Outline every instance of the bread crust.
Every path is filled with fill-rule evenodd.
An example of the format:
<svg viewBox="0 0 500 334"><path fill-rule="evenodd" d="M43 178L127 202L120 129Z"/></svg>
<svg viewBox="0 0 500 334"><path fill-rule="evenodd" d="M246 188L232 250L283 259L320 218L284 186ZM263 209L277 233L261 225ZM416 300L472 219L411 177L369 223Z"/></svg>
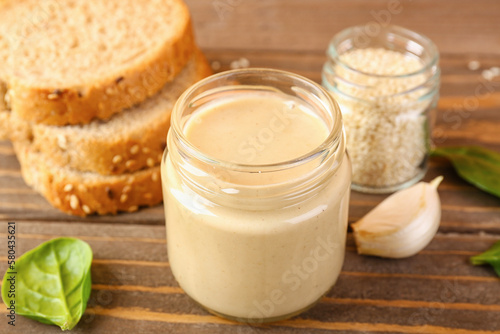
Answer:
<svg viewBox="0 0 500 334"><path fill-rule="evenodd" d="M58 87L42 88L23 83L22 79L14 77L2 79L7 83L11 110L22 118L36 123L52 125L85 124L96 118L105 120L113 115L142 101L155 94L168 82L172 81L185 65L195 50L195 43L188 9L185 4L178 2L182 7L185 18L183 27L176 27L176 35L171 41L164 43L158 48L156 53L152 54L141 62L133 62L130 67L121 73L107 76L98 81L83 87Z"/></svg>
<svg viewBox="0 0 500 334"><path fill-rule="evenodd" d="M10 136L10 133L8 125L10 121L10 113L5 111L0 110L0 140L8 140Z"/></svg>
<svg viewBox="0 0 500 334"><path fill-rule="evenodd" d="M60 210L71 215L84 216L95 214L115 214L122 211L129 212L137 211L142 206L152 206L162 202L162 195L160 171L160 165L136 172L113 176L103 176L92 173L85 173L74 171L66 167L58 167L43 155L35 151L27 143L13 142L14 149L21 165L21 171L24 181L47 199L49 203Z"/></svg>
<svg viewBox="0 0 500 334"><path fill-rule="evenodd" d="M105 175L115 175L133 172L159 164L165 147L166 136L170 125L170 116L172 109L168 108L145 124L131 129L122 135L110 138L103 136L84 136L80 135L72 137L71 129L30 123L21 119L14 114L11 119L11 140L16 141L28 141L38 151L51 158L53 162L60 166L68 165L70 168L81 171L89 171ZM151 99L161 99L163 90L166 90L166 94L175 91L171 99L171 107L183 91L196 82L211 74L210 66L201 52L197 50L187 66L192 68L185 71L195 71L191 74L182 72L178 77L185 82L174 81L165 86L158 96L151 97ZM123 116L132 110L125 110Z"/></svg>
<svg viewBox="0 0 500 334"><path fill-rule="evenodd" d="M0 140L8 140L9 138L9 134L10 112L7 111L7 104L4 98L5 94L7 90L6 86L4 83L0 82ZM1 1L0 4L1 6Z"/></svg>

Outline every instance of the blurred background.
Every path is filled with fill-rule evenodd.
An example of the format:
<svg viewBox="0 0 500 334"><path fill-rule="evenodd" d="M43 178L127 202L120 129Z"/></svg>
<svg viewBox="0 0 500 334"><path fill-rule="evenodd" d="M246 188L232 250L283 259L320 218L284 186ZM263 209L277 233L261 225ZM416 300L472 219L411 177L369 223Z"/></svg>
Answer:
<svg viewBox="0 0 500 334"><path fill-rule="evenodd" d="M353 0L346 1L328 0L186 0L191 10L198 42L202 48L215 49L261 50L276 51L317 52L323 53L332 35L350 26L374 22L400 25L425 35L435 42L442 53L484 53L500 55L500 1L492 0Z"/></svg>

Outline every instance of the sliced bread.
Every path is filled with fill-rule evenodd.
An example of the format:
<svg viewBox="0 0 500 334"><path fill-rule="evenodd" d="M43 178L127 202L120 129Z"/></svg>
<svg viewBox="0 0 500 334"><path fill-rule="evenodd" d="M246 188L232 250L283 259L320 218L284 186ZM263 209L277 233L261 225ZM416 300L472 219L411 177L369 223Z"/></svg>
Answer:
<svg viewBox="0 0 500 334"><path fill-rule="evenodd" d="M94 118L105 119L152 96L177 75L191 57L195 47L188 7L180 0L155 0L147 1L125 0L100 0L96 1L80 0L63 1L53 0L18 0L14 1L0 1L0 86L7 86L6 99L9 108L22 118L38 123L57 125L89 123Z"/></svg>
<svg viewBox="0 0 500 334"><path fill-rule="evenodd" d="M200 51L196 51L195 54L182 71L172 82L165 85L159 93L135 107L115 115L107 121L94 120L89 125L55 126L29 123L14 113L10 118L10 136L13 141L28 141L33 150L40 152L44 155L50 157L53 162L61 166L66 165L75 170L96 172L105 175L114 175L133 172L148 167L153 167L159 163L164 149L166 136L170 123L170 114L177 99L188 87L211 73L210 67Z"/></svg>
<svg viewBox="0 0 500 334"><path fill-rule="evenodd" d="M21 166L21 172L25 182L46 198L49 203L66 213L80 216L84 216L96 213L101 214L114 214L120 211L134 212L141 206L149 206L157 204L162 201L160 174L160 167L156 166L133 173L128 173L120 175L106 176L95 173L75 171L66 166L61 167L52 162L50 158L36 151L26 142L13 142L14 148Z"/></svg>

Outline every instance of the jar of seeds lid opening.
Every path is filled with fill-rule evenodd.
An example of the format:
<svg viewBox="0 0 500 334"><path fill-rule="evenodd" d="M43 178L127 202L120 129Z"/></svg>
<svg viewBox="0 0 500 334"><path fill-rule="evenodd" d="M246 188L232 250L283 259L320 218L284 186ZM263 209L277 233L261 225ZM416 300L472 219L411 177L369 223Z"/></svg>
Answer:
<svg viewBox="0 0 500 334"><path fill-rule="evenodd" d="M322 84L330 92L341 107L347 139L347 148L352 164L352 189L363 192L374 193L389 193L406 187L419 181L426 173L430 148L430 138L434 112L439 96L440 70L438 65L439 55L437 48L431 40L417 33L398 26L381 27L375 32L365 26L355 26L342 31L331 40L327 52L328 59L324 65L322 75Z"/></svg>

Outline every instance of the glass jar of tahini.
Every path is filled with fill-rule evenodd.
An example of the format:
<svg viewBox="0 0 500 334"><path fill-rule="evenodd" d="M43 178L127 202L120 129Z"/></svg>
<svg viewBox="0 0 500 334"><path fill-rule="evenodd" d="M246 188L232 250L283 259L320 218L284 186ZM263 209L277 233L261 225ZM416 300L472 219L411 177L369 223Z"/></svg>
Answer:
<svg viewBox="0 0 500 334"><path fill-rule="evenodd" d="M187 90L177 102L173 111L166 149L161 166L166 222L168 255L172 273L183 290L198 303L214 314L242 322L268 322L288 318L310 307L329 291L338 278L344 258L351 173L351 166L345 151L345 139L340 110L336 102L320 85L292 73L267 69L246 69L224 72L204 79Z"/></svg>
<svg viewBox="0 0 500 334"><path fill-rule="evenodd" d="M340 105L342 111L347 139L347 146L352 165L352 189L370 193L388 193L404 188L419 181L427 171L433 115L439 97L440 70L438 66L439 55L436 47L431 40L415 32L396 26L379 27L375 29L371 26L356 26L339 32L330 42L327 52L328 58L323 68L322 83Z"/></svg>

